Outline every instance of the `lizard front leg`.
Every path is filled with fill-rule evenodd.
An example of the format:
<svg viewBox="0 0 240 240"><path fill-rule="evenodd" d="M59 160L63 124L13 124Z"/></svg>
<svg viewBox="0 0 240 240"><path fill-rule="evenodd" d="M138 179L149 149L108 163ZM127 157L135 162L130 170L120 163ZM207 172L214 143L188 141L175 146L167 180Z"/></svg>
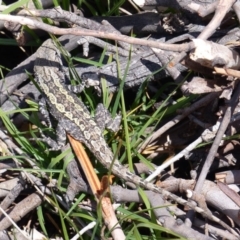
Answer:
<svg viewBox="0 0 240 240"><path fill-rule="evenodd" d="M66 132L64 126L63 121L59 120L56 130L56 140L53 140L52 138L45 136L45 134L41 131L43 130L39 130L41 135L41 138L38 138L36 139L42 141L46 143L50 146L50 151L54 151L61 150L66 144Z"/></svg>
<svg viewBox="0 0 240 240"><path fill-rule="evenodd" d="M103 131L105 128L113 132L117 132L119 129L121 121L121 115L117 114L115 118L112 118L111 114L109 112L104 106L103 104L98 104L95 115L95 121L100 129Z"/></svg>
<svg viewBox="0 0 240 240"><path fill-rule="evenodd" d="M47 125L50 129L52 126L52 125L49 112L47 109L47 105L46 101L44 97L42 97L39 102L39 110L40 112L43 116L47 122Z"/></svg>

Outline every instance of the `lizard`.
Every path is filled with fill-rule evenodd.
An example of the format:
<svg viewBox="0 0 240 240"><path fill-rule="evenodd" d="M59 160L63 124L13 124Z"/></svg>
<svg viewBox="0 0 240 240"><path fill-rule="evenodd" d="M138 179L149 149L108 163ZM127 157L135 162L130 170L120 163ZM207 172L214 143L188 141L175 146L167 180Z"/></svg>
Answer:
<svg viewBox="0 0 240 240"><path fill-rule="evenodd" d="M66 139L66 133L70 135L75 139L83 143L93 154L96 158L105 168L110 169L112 173L121 179L135 184L140 187L147 189L160 194L164 197L172 200L182 205L186 206L203 215L209 219L217 222L232 232L232 229L226 224L216 217L208 213L193 203L182 198L145 180L139 176L133 173L120 163L114 156L103 136L102 130L92 116L82 101L68 89L64 82L66 77L63 68L63 64L60 51L51 38L43 43L41 47L37 50L34 68L35 78L37 83L48 106L51 115L58 121L58 125L56 131L63 134L58 136L60 145L62 145ZM58 142L54 142L46 137L45 141L55 149L59 148ZM41 110L42 112L46 114L46 110Z"/></svg>

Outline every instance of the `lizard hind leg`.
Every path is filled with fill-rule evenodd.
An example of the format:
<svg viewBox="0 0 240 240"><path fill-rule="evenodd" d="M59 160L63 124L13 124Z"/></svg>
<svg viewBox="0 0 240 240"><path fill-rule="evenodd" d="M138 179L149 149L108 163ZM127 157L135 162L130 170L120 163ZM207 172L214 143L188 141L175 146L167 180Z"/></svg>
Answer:
<svg viewBox="0 0 240 240"><path fill-rule="evenodd" d="M98 104L95 115L95 120L99 128L103 131L105 128L113 132L117 132L119 129L121 121L121 115L117 114L115 118L112 118L111 114L109 112L104 106L103 104Z"/></svg>

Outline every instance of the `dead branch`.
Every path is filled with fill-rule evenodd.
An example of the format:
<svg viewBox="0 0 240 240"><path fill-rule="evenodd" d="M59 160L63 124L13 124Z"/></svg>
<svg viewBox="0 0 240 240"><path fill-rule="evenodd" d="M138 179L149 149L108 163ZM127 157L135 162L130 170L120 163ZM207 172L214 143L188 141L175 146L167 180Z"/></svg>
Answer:
<svg viewBox="0 0 240 240"><path fill-rule="evenodd" d="M126 42L126 43L140 45L158 48L165 50L174 51L180 52L178 51L189 51L192 49L192 45L190 43L180 44L170 44L162 43L154 41L147 40L124 36L125 35L120 35L112 33L108 33L100 31L96 31L85 29L81 29L77 28L69 29L60 28L48 25L44 23L31 19L23 17L18 16L6 15L0 15L0 20L10 21L15 22L22 23L20 24L25 25L37 28L37 29L41 29L47 32L51 33L55 35L68 35L87 36L91 36L95 37L106 38L114 40ZM30 13L34 15L34 11Z"/></svg>

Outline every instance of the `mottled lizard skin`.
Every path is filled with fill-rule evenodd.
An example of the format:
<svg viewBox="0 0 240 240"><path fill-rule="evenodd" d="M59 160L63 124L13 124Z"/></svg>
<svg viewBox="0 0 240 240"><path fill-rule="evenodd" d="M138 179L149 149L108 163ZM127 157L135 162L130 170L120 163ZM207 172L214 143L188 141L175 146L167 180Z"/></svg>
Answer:
<svg viewBox="0 0 240 240"><path fill-rule="evenodd" d="M186 205L198 212L204 214L203 209L197 207L193 204L147 181L132 173L125 167L120 164L118 160L114 160L114 163L112 164L114 158L112 152L108 146L102 134L102 130L98 126L83 103L72 93L65 87L64 82L65 77L62 68L61 54L55 45L52 40L48 40L37 50L37 57L34 68L37 83L41 89L53 117L57 119L61 123L64 130L74 138L84 143L85 145L94 155L107 169L111 169L112 173L120 178L133 183L139 186L161 194L165 197L175 201L182 205ZM206 216L209 218L213 220L213 216Z"/></svg>

